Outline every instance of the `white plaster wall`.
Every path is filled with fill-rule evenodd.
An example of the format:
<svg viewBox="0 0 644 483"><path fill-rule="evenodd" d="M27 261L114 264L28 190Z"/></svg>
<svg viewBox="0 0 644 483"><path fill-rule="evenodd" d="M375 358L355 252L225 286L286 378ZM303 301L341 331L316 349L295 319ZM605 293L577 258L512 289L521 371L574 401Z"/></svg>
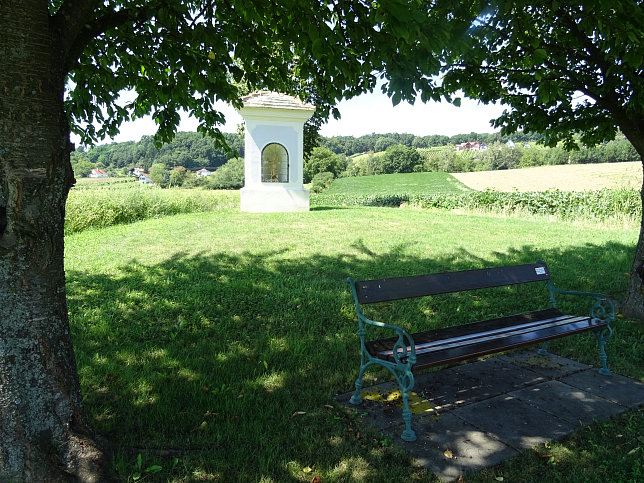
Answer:
<svg viewBox="0 0 644 483"><path fill-rule="evenodd" d="M267 144L277 142L285 147L289 157L289 183L281 183L291 186L302 186L303 180L303 141L302 126L292 122L281 122L269 125L250 118L246 121L245 146L245 186L261 185L261 152Z"/></svg>
<svg viewBox="0 0 644 483"><path fill-rule="evenodd" d="M245 120L245 185L240 194L241 210L251 212L272 212L309 211L310 190L303 188L303 126L313 112L281 109L245 108L239 111ZM261 183L261 151L269 143L278 143L284 146L289 156L289 179L287 183Z"/></svg>
<svg viewBox="0 0 644 483"><path fill-rule="evenodd" d="M277 212L306 211L310 209L310 191L301 187L288 186L284 184L271 183L278 186L269 186L266 182L265 184L242 188L240 192L240 210L246 212L264 213Z"/></svg>

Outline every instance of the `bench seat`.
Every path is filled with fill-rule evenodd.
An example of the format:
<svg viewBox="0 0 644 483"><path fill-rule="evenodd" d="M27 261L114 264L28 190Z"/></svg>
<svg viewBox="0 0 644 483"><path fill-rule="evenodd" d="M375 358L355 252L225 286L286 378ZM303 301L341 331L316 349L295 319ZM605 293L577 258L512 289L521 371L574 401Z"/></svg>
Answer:
<svg viewBox="0 0 644 483"><path fill-rule="evenodd" d="M563 315L559 310L553 308L456 326L420 332L413 334L415 346L416 362L412 367L414 371L512 349L526 345L543 342L564 336L591 330L601 329L607 326L607 321L584 316ZM374 357L396 363L392 350L399 338L394 337L365 342L366 349ZM406 346L407 353L411 353L411 346ZM401 361L406 362L407 358L402 356Z"/></svg>

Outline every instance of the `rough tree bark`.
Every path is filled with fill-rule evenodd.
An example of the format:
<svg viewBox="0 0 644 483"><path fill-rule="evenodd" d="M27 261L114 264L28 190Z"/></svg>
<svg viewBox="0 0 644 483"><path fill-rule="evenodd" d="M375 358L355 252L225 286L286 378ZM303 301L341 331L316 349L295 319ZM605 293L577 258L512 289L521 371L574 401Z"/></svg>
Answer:
<svg viewBox="0 0 644 483"><path fill-rule="evenodd" d="M47 2L27 0L2 0L0 15L0 301L0 469L0 481L59 481L70 480L93 481L103 479L106 474L103 453L88 424L84 409L71 340L66 300L63 258L63 226L67 194L74 181L69 160L70 145L68 125L63 108L64 89L66 76L57 43L51 33Z"/></svg>
<svg viewBox="0 0 644 483"><path fill-rule="evenodd" d="M624 316L644 320L644 178L641 191L642 205L642 215L638 240L630 273L629 286L625 300L620 307L620 311ZM620 126L625 135L630 140L641 159L644 167L644 117L640 116L633 124L632 130L624 126Z"/></svg>

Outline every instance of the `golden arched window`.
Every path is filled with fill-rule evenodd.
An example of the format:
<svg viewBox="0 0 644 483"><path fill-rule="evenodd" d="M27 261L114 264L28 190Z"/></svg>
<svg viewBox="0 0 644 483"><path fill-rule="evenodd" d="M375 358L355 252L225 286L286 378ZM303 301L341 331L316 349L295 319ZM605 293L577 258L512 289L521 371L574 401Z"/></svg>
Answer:
<svg viewBox="0 0 644 483"><path fill-rule="evenodd" d="M278 143L271 143L266 145L262 151L261 160L262 166L261 170L262 174L262 182L273 182L284 183L288 182L288 175L289 161L288 153L285 147Z"/></svg>

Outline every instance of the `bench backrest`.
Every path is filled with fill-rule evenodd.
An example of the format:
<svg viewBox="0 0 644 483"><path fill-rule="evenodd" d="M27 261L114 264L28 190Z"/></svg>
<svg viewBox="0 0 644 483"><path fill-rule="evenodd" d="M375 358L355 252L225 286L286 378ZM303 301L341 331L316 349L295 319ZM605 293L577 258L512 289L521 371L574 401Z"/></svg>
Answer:
<svg viewBox="0 0 644 483"><path fill-rule="evenodd" d="M533 282L546 281L550 279L549 271L545 262L539 261L533 264L529 264L452 272L448 272L425 275L369 280L355 282L355 288L358 301L362 304L366 304L448 293L503 286Z"/></svg>

